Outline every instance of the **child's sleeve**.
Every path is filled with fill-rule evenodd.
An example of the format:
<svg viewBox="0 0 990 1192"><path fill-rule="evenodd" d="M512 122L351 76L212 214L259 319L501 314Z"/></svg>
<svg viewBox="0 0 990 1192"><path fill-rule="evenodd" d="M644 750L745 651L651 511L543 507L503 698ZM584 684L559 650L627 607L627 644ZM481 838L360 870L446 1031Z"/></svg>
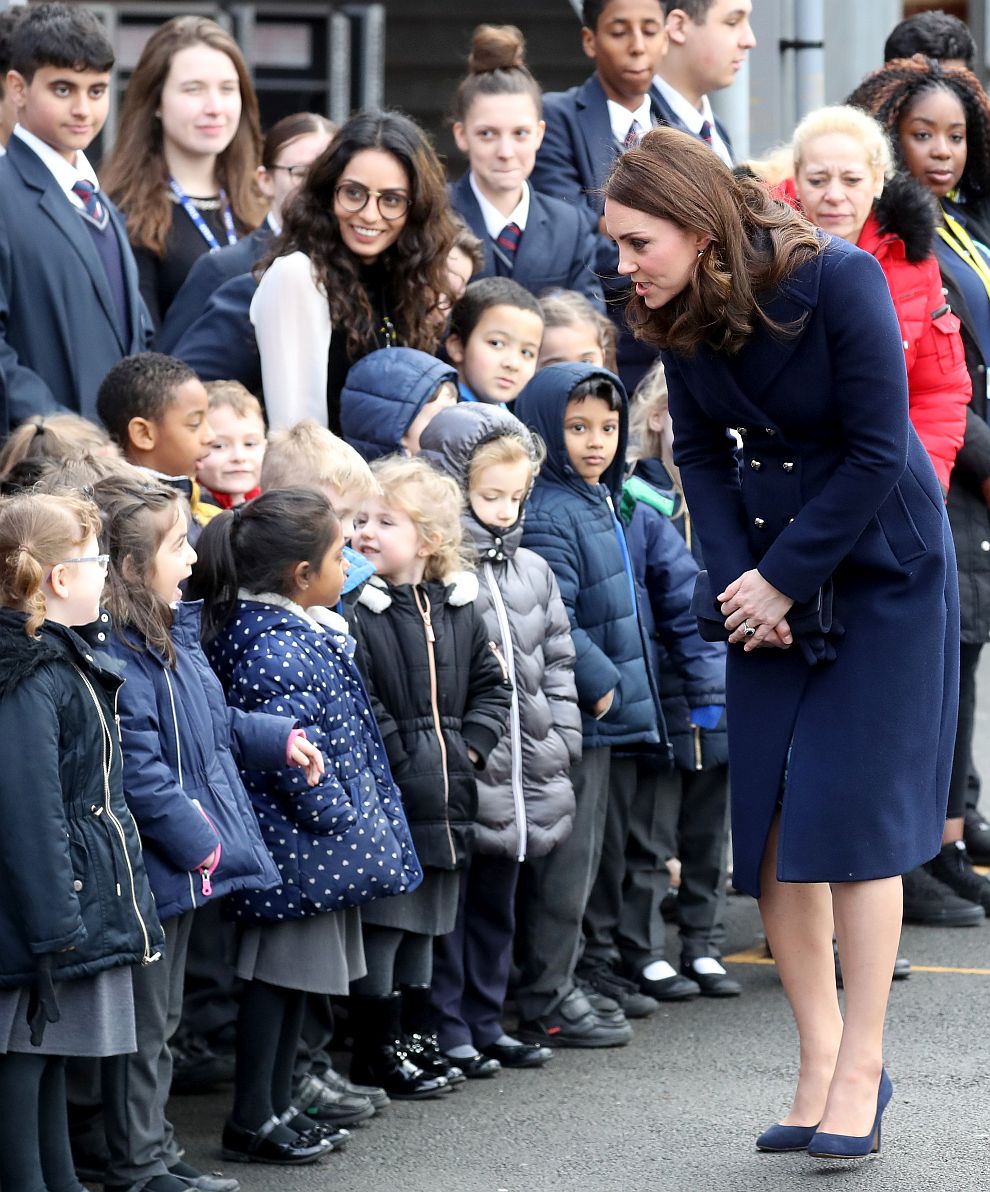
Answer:
<svg viewBox="0 0 990 1192"><path fill-rule="evenodd" d="M12 901L31 950L35 955L55 953L79 944L86 938L78 897L73 888L74 879L60 774L58 705L50 678L38 672L32 679L23 681L0 701L0 739L14 745L5 751L3 777L0 783L0 865L4 873L4 896Z"/></svg>
<svg viewBox="0 0 990 1192"><path fill-rule="evenodd" d="M580 760L583 742L581 716L578 707L574 671L575 654L568 617L553 571L544 564L546 573L544 660L543 690L547 697L554 726L565 742L572 762Z"/></svg>
<svg viewBox="0 0 990 1192"><path fill-rule="evenodd" d="M272 714L260 711L246 712L240 708L227 704L227 711L230 748L236 764L241 769L271 770L279 768L286 763L289 734L298 726L294 715Z"/></svg>
<svg viewBox="0 0 990 1192"><path fill-rule="evenodd" d="M461 734L467 746L474 749L479 756L478 768L484 768L488 757L507 728L512 689L504 663L490 639L484 620L474 605L466 606L466 611L473 619L472 655L466 705L462 723Z"/></svg>
<svg viewBox="0 0 990 1192"><path fill-rule="evenodd" d="M358 820L351 796L339 780L335 759L335 746L325 727L335 718L335 705L342 699L331 674L325 688L318 693L310 686L296 687L284 676L281 668L272 665L272 657L262 654L254 654L239 663L232 676L228 696L242 710L253 716L265 712L276 718L292 717L324 756L325 770L318 783L310 788L302 770L287 764L284 737L281 757L274 766L260 768L265 788L275 796L287 817L300 828L322 835L337 834Z"/></svg>

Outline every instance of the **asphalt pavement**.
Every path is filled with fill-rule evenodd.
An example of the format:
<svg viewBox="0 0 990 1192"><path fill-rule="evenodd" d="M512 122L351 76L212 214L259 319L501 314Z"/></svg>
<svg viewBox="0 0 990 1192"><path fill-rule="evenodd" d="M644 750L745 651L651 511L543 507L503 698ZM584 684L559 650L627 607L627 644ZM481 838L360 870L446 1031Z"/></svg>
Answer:
<svg viewBox="0 0 990 1192"><path fill-rule="evenodd" d="M635 1037L627 1047L613 1050L558 1052L544 1070L502 1073L493 1080L469 1082L439 1101L393 1104L354 1132L348 1146L312 1167L292 1169L225 1164L246 1192L654 1192L793 1192L801 1188L925 1192L930 1188L990 1192L990 921L970 929L905 928L901 951L915 966L910 979L893 985L888 1022L887 1059L895 1095L885 1117L882 1154L859 1165L823 1164L803 1155L762 1155L753 1148L756 1135L786 1111L795 1073L796 1036L774 966L759 954L759 917L753 900L737 896L729 899L727 956L745 989L741 998L669 1005L635 1026ZM219 1167L219 1131L231 1097L226 1093L173 1099L170 1110L190 1160L206 1170ZM983 806L990 809L990 663L984 662L975 753L987 782ZM670 928L668 955L677 960L676 936Z"/></svg>

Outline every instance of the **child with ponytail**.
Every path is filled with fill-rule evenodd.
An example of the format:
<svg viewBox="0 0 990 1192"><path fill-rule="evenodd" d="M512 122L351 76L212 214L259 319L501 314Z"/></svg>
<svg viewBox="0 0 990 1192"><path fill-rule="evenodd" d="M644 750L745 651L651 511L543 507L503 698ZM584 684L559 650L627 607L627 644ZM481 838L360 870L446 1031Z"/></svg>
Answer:
<svg viewBox="0 0 990 1192"><path fill-rule="evenodd" d="M164 962L134 975L137 1051L104 1062L104 1109L110 1161L105 1181L107 1189L147 1189L151 1192L181 1192L191 1185L214 1192L236 1192L236 1180L204 1175L186 1163L165 1113L173 1064L168 1042L180 1021L186 956L196 910L236 891L264 891L276 885L280 877L267 851L238 772L237 763L265 767L301 767L306 781L316 782L323 763L319 751L296 730L292 715L247 716L228 708L221 688L200 647L200 606L181 602L180 586L188 577L196 555L188 541L189 509L176 489L128 476L107 478L93 487L102 511L110 559L107 607L114 621L107 648L123 666L126 679L118 704L124 760L124 793L142 835L149 875L167 940ZM327 1147L315 1137L305 1143L318 1154Z"/></svg>
<svg viewBox="0 0 990 1192"><path fill-rule="evenodd" d="M430 990L434 940L455 928L462 869L471 851L478 798L475 777L505 732L510 700L509 675L476 607L478 579L463 567L460 492L455 482L418 458L390 457L372 465L382 494L369 500L355 520L354 548L375 564L377 574L366 583L351 613L361 662L424 873L422 885L411 897L373 904L363 915L367 976L351 985L351 1005L354 1033L352 1079L377 1084L398 1098L430 1097L465 1074L439 1050L434 1032Z"/></svg>
<svg viewBox="0 0 990 1192"><path fill-rule="evenodd" d="M515 892L521 867L529 858L545 856L570 834L576 810L569 766L581 757L582 735L573 670L574 651L568 618L553 572L542 557L521 546L524 503L540 466L541 451L528 429L507 411L479 404L462 404L437 416L422 435L422 452L457 481L464 498L463 526L479 566L480 592L478 603L490 634L504 655L513 689L509 726L478 779L477 837L473 854L462 872L462 888L455 929L435 942L433 991L441 1049L470 1076L492 1074L498 1065L517 1068L540 1066L552 1057L551 1049L506 1035L501 1023L512 951Z"/></svg>
<svg viewBox="0 0 990 1192"><path fill-rule="evenodd" d="M294 715L326 757L325 770L311 790L278 765L254 765L243 772L265 843L278 867L279 884L263 893L238 893L229 900L239 928L236 971L245 982L238 1019L234 1110L222 1133L225 1156L277 1163L302 1163L313 1157L296 1131L310 1124L292 1103L292 1081L307 994L346 995L350 981L365 974L358 907L412 890L422 878L400 800L343 619L330 609L337 604L348 572L341 526L325 494L302 487L266 492L248 504L219 515L200 539L200 559L189 593L203 598L206 649L233 706L258 717L265 712Z"/></svg>
<svg viewBox="0 0 990 1192"><path fill-rule="evenodd" d="M501 276L511 278L535 294L550 286L576 289L602 307L601 285L593 270L598 238L581 211L565 201L538 193L528 184L544 134L541 89L525 64L525 38L516 26L480 25L474 32L468 70L455 95L453 134L458 147L468 158L469 170L451 188L451 204L484 245L484 267L475 277Z"/></svg>
<svg viewBox="0 0 990 1192"><path fill-rule="evenodd" d="M64 1068L66 1056L106 1057L135 1049L135 1020L131 972L159 969L163 940L136 833L122 794L120 746L114 726L115 700L122 681L111 660L90 646L74 629L97 621L108 561L97 543L102 523L95 505L74 495L24 494L0 501L0 742L3 748L4 777L0 787L0 883L4 892L0 902L0 1187L16 1192L84 1192L74 1172L68 1137Z"/></svg>

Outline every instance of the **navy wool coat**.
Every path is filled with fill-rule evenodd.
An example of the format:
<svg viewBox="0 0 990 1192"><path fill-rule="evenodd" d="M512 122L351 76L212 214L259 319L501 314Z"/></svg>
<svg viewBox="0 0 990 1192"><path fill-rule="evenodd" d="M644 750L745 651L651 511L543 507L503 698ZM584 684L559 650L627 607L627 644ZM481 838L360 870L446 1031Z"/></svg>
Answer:
<svg viewBox="0 0 990 1192"><path fill-rule="evenodd" d="M255 717L264 712L294 716L323 755L326 769L318 784L309 788L301 771L280 766L245 770L244 777L266 845L274 858L281 880L274 890L236 895L228 904L238 918L249 921L282 921L343 909L415 889L422 877L402 806L364 684L353 661L354 644L341 617L327 610L303 609L276 595L264 594L240 601L226 626L208 648L232 704Z"/></svg>
<svg viewBox="0 0 990 1192"><path fill-rule="evenodd" d="M521 545L542 556L553 569L570 622L575 654L575 677L585 748L659 742L658 701L647 659L648 649L636 605L635 580L622 528L613 509L621 489L629 416L621 383L609 372L587 364L563 363L541 368L516 401L513 413L542 438L548 452L527 504ZM571 466L564 441L564 419L569 396L581 382L603 377L615 385L622 396L619 441L614 460L597 485L589 485ZM603 696L614 689L612 706L601 720L594 719L589 710Z"/></svg>
<svg viewBox="0 0 990 1192"><path fill-rule="evenodd" d="M811 666L799 649L728 650L727 691L735 885L758 897L761 861L778 800L782 800L777 865L778 880L801 882L857 881L900 875L932 857L941 847L958 700L959 620L955 561L942 494L934 470L909 421L903 346L883 272L871 256L838 240L827 240L821 254L803 265L765 302L764 310L779 323L804 322L799 332L781 339L760 328L738 355L731 359L703 347L691 358L664 352L675 436L674 452L716 593L754 566L774 586L797 601L807 601L830 577L834 584L836 617L845 633L834 638L835 661ZM745 447L739 462L726 432L737 427Z"/></svg>
<svg viewBox="0 0 990 1192"><path fill-rule="evenodd" d="M184 330L170 350L170 354L188 364L202 381L223 380L237 380L253 393L260 396L263 388L260 356L250 315L250 306L258 285L252 273L244 273L220 285L207 299L199 314ZM212 258L208 255L199 259L205 261ZM168 314L176 307L174 301Z"/></svg>

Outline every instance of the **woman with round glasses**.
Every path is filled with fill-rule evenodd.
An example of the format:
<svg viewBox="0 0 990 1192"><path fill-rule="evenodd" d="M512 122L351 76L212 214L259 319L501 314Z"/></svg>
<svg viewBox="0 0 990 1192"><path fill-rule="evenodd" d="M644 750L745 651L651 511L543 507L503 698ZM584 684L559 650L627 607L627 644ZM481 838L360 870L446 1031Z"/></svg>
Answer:
<svg viewBox="0 0 990 1192"><path fill-rule="evenodd" d="M364 112L351 117L311 169L292 203L286 210L282 233L268 260L250 310L260 354L266 411L272 428L287 427L309 417L339 434L339 395L351 364L373 350L398 344L433 352L443 328L433 316L447 285L446 259L456 237L442 168L428 139L411 119L393 112Z"/></svg>

